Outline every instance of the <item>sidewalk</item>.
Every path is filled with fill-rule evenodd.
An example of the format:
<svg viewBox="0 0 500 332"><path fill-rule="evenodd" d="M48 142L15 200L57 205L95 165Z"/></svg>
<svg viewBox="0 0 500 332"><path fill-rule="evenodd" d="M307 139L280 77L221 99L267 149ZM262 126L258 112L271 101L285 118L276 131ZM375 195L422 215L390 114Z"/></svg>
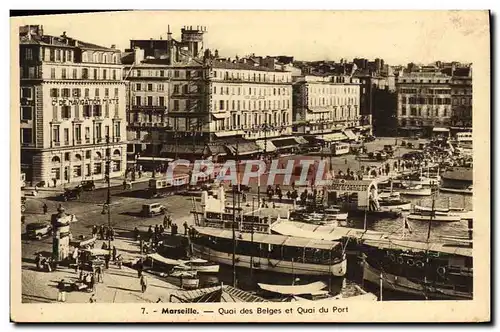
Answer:
<svg viewBox="0 0 500 332"><path fill-rule="evenodd" d="M34 187L25 187L22 190L25 196L33 196L41 198L47 197L56 194L64 192L65 188L74 188L78 185L78 181L73 183L67 183L58 185L55 187L39 187L37 195L33 195L34 191ZM136 177L135 181L127 181L132 184L141 183L149 181L152 177L152 172L143 172L141 178ZM123 177L116 177L110 179L110 187L116 187L123 186ZM107 182L103 180L95 180L95 188L96 190L108 187Z"/></svg>
<svg viewBox="0 0 500 332"><path fill-rule="evenodd" d="M170 294L177 293L178 287L151 274L145 272L148 282L148 287L145 293L142 293L137 271L123 265L121 270L111 262L109 268L104 270L103 283L96 284L95 292L75 291L66 293L66 302L73 303L88 303L93 293L98 303L138 303L142 302L155 303L159 298L164 302L168 302ZM61 267L52 273L37 271L34 263L23 263L22 280L22 302L57 302L57 292L56 285L63 278L67 284L76 280L78 276L73 269ZM140 256L138 243L126 238L116 238L112 245L116 246L118 254L122 254L124 263L134 261ZM97 240L95 248L101 248L103 240Z"/></svg>

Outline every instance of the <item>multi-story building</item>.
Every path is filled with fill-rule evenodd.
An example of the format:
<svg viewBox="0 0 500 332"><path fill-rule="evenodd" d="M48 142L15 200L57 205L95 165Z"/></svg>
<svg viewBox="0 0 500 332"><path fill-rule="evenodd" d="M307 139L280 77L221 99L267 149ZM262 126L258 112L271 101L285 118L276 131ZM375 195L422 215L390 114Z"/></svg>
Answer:
<svg viewBox="0 0 500 332"><path fill-rule="evenodd" d="M452 115L451 106L451 88L450 90L451 77L438 71L424 71L404 73L396 79L397 95L397 106L398 134L403 135L411 135L419 133L428 136L435 132L445 133L449 132L450 120Z"/></svg>
<svg viewBox="0 0 500 332"><path fill-rule="evenodd" d="M89 179L101 179L105 177L107 157L111 159L110 177L119 176L124 172L126 158L125 124L125 85L121 75L120 52L113 47L109 48L80 41L65 35L57 36L44 35L42 26L28 26L20 28L21 152L21 168L30 184L43 186L64 184Z"/></svg>
<svg viewBox="0 0 500 332"><path fill-rule="evenodd" d="M472 84L472 67L470 66L465 67L453 68L451 82L452 113L451 122L452 129L459 131L465 129L472 129L472 93L473 89Z"/></svg>
<svg viewBox="0 0 500 332"><path fill-rule="evenodd" d="M129 114L128 135L134 152L138 152L139 144L157 143L157 147L143 152L147 154L171 156L219 155L235 153L234 143L238 140L238 150L240 154L258 153L263 139L292 134L292 73L283 70L242 63L214 57L208 49L201 56L200 52L204 28L191 29L181 29L181 41L177 42L169 35L165 43L153 42L155 49L144 52L156 55L144 58L144 55L138 47L145 46L137 41L130 42L137 47L131 51L132 59L127 60L131 63L125 70L126 79L130 82Z"/></svg>
<svg viewBox="0 0 500 332"><path fill-rule="evenodd" d="M293 88L294 92L294 131L307 137L338 132L346 132L351 134L350 130L360 125L360 84L358 79L353 77L343 75L335 76L318 76L306 75L295 79ZM344 135L331 135L331 137L337 137L341 140L347 137Z"/></svg>

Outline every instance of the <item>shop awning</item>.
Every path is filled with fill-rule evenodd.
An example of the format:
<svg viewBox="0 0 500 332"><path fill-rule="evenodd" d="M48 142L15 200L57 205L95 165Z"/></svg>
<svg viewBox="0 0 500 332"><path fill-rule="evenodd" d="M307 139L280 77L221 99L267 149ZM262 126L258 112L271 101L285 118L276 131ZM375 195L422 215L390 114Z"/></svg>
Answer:
<svg viewBox="0 0 500 332"><path fill-rule="evenodd" d="M449 132L449 129L448 128L438 127L434 127L433 130L433 132Z"/></svg>
<svg viewBox="0 0 500 332"><path fill-rule="evenodd" d="M260 148L255 142L251 141L247 142L244 142L236 144L227 144L226 147L230 150L233 155L236 155L236 152L238 152L238 155L245 155L252 154L260 152Z"/></svg>
<svg viewBox="0 0 500 332"><path fill-rule="evenodd" d="M354 134L352 130L348 129L345 129L343 133L349 138L347 139L353 140L357 140L357 135Z"/></svg>
<svg viewBox="0 0 500 332"><path fill-rule="evenodd" d="M296 141L294 137L286 137L288 138L284 138L276 139L272 140L273 144L279 149L289 148L298 146L299 143Z"/></svg>
<svg viewBox="0 0 500 332"><path fill-rule="evenodd" d="M216 132L214 133L216 137L224 137L233 136L242 135L245 133L241 130L236 130L238 131L226 131Z"/></svg>
<svg viewBox="0 0 500 332"><path fill-rule="evenodd" d="M276 151L276 147L272 142L271 140L267 140L267 144L265 141L266 140L257 140L256 143L263 152L272 152Z"/></svg>
<svg viewBox="0 0 500 332"><path fill-rule="evenodd" d="M318 140L322 140L328 142L341 141L349 138L343 133L330 133L332 134L327 134L321 135L314 137Z"/></svg>
<svg viewBox="0 0 500 332"><path fill-rule="evenodd" d="M227 152L225 146L221 144L210 144L212 145L207 145L207 149L210 155L217 155L222 156L227 155Z"/></svg>
<svg viewBox="0 0 500 332"><path fill-rule="evenodd" d="M203 154L205 147L204 145L188 145L190 144L177 145L173 144L175 145L164 145L161 150L159 154L173 154L177 153L182 154Z"/></svg>
<svg viewBox="0 0 500 332"><path fill-rule="evenodd" d="M298 144L308 144L309 142L302 136L296 136L295 139L296 140Z"/></svg>
<svg viewBox="0 0 500 332"><path fill-rule="evenodd" d="M212 113L212 116L217 119L224 119L229 117L229 114L227 113Z"/></svg>

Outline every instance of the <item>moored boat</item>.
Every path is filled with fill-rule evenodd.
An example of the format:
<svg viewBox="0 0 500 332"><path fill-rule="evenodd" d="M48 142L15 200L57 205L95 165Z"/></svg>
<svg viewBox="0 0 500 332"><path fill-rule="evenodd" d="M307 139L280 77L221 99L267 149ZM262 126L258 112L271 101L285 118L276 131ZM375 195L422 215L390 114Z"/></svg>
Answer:
<svg viewBox="0 0 500 332"><path fill-rule="evenodd" d="M321 240L315 240L272 234L248 233L236 232L236 239L233 239L232 231L208 227L194 227L195 231L191 240L194 255L224 265L248 268L252 267L256 270L296 275L337 276L344 276L347 270L347 259L340 242ZM233 245L235 253L233 262Z"/></svg>
<svg viewBox="0 0 500 332"><path fill-rule="evenodd" d="M436 222L458 222L462 220L462 217L460 213L441 212L437 211L431 212L433 211L414 211L407 216L407 219L413 221L420 221L427 222L431 221Z"/></svg>
<svg viewBox="0 0 500 332"><path fill-rule="evenodd" d="M198 258L194 258L188 261L180 261L179 264L174 267L174 271L176 270L191 271L195 271L199 273L215 273L219 272L219 265L217 264L212 263L206 260Z"/></svg>

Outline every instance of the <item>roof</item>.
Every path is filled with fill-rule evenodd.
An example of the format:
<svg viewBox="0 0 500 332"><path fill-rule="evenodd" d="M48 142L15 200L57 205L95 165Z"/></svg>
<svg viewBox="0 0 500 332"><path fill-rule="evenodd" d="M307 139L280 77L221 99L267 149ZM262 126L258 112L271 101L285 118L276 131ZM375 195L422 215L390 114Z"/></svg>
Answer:
<svg viewBox="0 0 500 332"><path fill-rule="evenodd" d="M235 233L237 241L241 241L259 243L286 246L305 248L312 248L326 250L331 250L340 245L340 243L336 242L323 240L302 238L281 235L254 233L252 238L252 233L244 233L239 231ZM195 227L197 232L204 235L227 239L233 239L232 230L224 230L219 228L203 227Z"/></svg>
<svg viewBox="0 0 500 332"><path fill-rule="evenodd" d="M457 246L456 244L434 243L420 242L414 241L400 240L386 239L381 241L371 240L365 240L363 243L370 246L376 247L379 249L390 249L414 251L427 251L472 257L472 248Z"/></svg>
<svg viewBox="0 0 500 332"><path fill-rule="evenodd" d="M316 282L305 285L276 285L270 284L258 283L258 286L262 289L270 292L277 293L285 295L295 295L314 294L326 288L328 285L321 281Z"/></svg>
<svg viewBox="0 0 500 332"><path fill-rule="evenodd" d="M240 289L227 285L213 287L187 291L180 291L176 297L180 302L189 303L203 303L224 302L228 302L232 303L236 302L269 302L262 298Z"/></svg>
<svg viewBox="0 0 500 332"><path fill-rule="evenodd" d="M56 46L67 47L78 48L107 51L120 52L120 50L106 47L86 42L69 37L57 36L45 35L41 36L37 35L21 35L20 38L20 44L35 44L49 46L49 45ZM43 38L45 37L51 38L51 43L46 42ZM67 44L66 39L68 42ZM77 42L77 44L74 43Z"/></svg>
<svg viewBox="0 0 500 332"><path fill-rule="evenodd" d="M260 66L254 66L243 63L237 63L225 61L213 61L211 65L212 68L219 69L230 69L249 70L258 71L279 72L285 72L285 71L277 69Z"/></svg>
<svg viewBox="0 0 500 332"><path fill-rule="evenodd" d="M451 170L443 173L441 174L441 178L446 179L452 180L473 181L473 176L472 169L470 168L460 167L456 167Z"/></svg>

